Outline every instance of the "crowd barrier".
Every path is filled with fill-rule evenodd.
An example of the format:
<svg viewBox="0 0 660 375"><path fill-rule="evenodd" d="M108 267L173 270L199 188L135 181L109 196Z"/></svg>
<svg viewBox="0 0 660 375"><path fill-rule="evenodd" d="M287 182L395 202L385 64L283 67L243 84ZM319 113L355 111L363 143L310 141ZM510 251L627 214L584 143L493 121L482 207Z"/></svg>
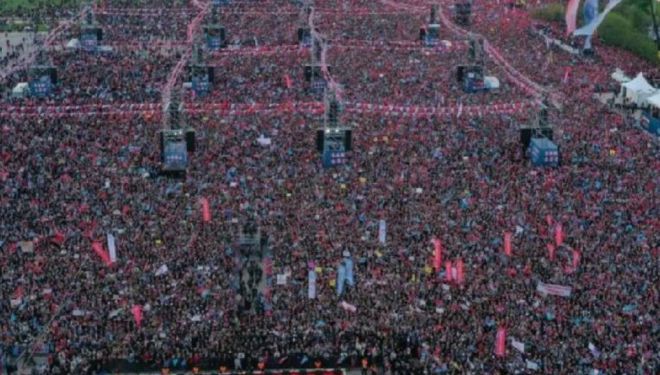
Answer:
<svg viewBox="0 0 660 375"><path fill-rule="evenodd" d="M316 356L301 353L296 354L290 354L280 358L270 357L261 362L256 358L246 358L241 361L241 368L235 368L234 357L226 356L218 358L182 359L171 359L163 363L155 361L130 360L126 359L98 360L92 362L93 367L99 367L107 372L116 373L156 373L160 374L167 373L171 374L184 372L191 373L196 370L201 374L234 374L249 375L253 374L290 375L312 375L345 374L346 370L359 368L363 356L338 355ZM374 357L367 357L369 364L384 367L384 359L381 355ZM259 370L260 365L263 365L263 371Z"/></svg>
<svg viewBox="0 0 660 375"><path fill-rule="evenodd" d="M408 116L420 118L439 116L463 116L506 115L517 114L536 106L539 102L532 100L517 102L478 106L460 106L441 107L419 106L404 106L368 103L359 103L345 102L344 109L347 113L368 114L377 114L385 116ZM146 104L112 105L66 106L40 106L26 107L6 106L0 113L0 118L62 118L77 117L118 116L122 117L137 116L160 117L162 113L159 104L150 103ZM239 103L210 103L206 104L192 103L184 103L183 113L201 115L236 116L256 114L283 113L289 113L294 112L315 115L324 114L324 104L320 102L284 102L282 103L257 103L253 104Z"/></svg>

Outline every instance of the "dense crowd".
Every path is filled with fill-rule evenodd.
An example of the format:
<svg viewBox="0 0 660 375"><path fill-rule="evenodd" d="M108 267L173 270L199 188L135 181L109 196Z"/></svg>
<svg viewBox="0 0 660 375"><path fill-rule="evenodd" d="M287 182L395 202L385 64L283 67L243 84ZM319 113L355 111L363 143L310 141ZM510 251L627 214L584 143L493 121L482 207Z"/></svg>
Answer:
<svg viewBox="0 0 660 375"><path fill-rule="evenodd" d="M593 96L598 87L610 86L608 74L618 67L631 72L649 68L625 53L596 45L600 59L590 60L548 47L532 32L524 9L473 25L521 73L564 94L560 108L549 111L561 157L559 168L533 168L521 150L519 126L535 119L535 109L504 115L486 113L434 117L344 111L339 122L353 128L353 148L344 167L323 169L314 137L323 120L319 114L290 111L190 114L186 121L197 131L197 150L191 154L185 182L159 175L161 114L129 113L130 103L158 103L181 51L119 49L107 56L55 49L49 52L61 80L50 99L17 99L4 103L32 107L69 104L124 104L125 114L18 117L0 120L0 218L0 355L6 364L34 356L46 356L48 374L100 373L104 371L171 368L250 369L265 361L268 367L360 367L364 357L381 371L397 374L594 374L657 374L660 369L660 252L658 188L660 169L658 144L631 120L611 111ZM501 91L467 94L455 83L455 67L466 60L467 50L437 51L415 48L421 16L373 1L317 2L315 26L331 40L325 57L344 101L403 106L459 107L516 102L531 99L494 60L487 61L486 72L501 79ZM241 40L257 34L267 45L239 47L207 56L218 80L207 97L184 96L184 107L198 109L214 104L307 102L322 100L305 87L303 69L310 59L309 51L283 48L295 41L299 7L274 1L263 7L281 16L252 13L253 5L234 2L221 17L236 29L247 19L250 29L229 30ZM182 8L191 14L182 18L99 16L110 38L120 44L139 40L143 31L155 38L185 40L187 24L201 9L186 1L111 1L105 9ZM254 224L269 237L262 267L244 253L237 239L243 227ZM338 268L346 256L354 262L355 284L337 295ZM108 266L92 247L96 243L107 249L106 234L116 237L117 261ZM538 282L572 287L570 298L537 293ZM449 281L443 261L464 263L464 282ZM383 17L352 14L342 9L373 9L394 13ZM27 78L27 71L18 71L2 83L4 90ZM442 244L443 267L434 268L434 238ZM505 353L495 355L497 334L506 329ZM465 38L443 29L452 46L465 45ZM504 255L504 232L512 232L512 255ZM309 298L309 270L317 274L315 297ZM200 199L208 199L211 218L204 221ZM411 44L378 45L381 39ZM557 223L561 224L563 240L556 240ZM266 53L269 42L281 52ZM175 84L187 81L184 71Z"/></svg>

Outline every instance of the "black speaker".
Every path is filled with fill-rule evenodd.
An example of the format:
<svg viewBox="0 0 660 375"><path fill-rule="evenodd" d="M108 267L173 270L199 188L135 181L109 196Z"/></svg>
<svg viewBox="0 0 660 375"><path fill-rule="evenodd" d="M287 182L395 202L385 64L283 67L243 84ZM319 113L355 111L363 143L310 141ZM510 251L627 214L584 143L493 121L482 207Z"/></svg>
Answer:
<svg viewBox="0 0 660 375"><path fill-rule="evenodd" d="M304 68L304 75L305 79L307 82L311 81L312 76L312 72L313 70L311 65L306 65Z"/></svg>
<svg viewBox="0 0 660 375"><path fill-rule="evenodd" d="M317 130L316 139L316 147L318 152L323 152L324 142L324 130Z"/></svg>
<svg viewBox="0 0 660 375"><path fill-rule="evenodd" d="M531 128L521 128L520 131L520 142L521 144L525 149L528 148L531 140L532 130Z"/></svg>
<svg viewBox="0 0 660 375"><path fill-rule="evenodd" d="M466 66L458 66L457 73L457 82L459 83L463 83L463 80L466 73Z"/></svg>
<svg viewBox="0 0 660 375"><path fill-rule="evenodd" d="M103 30L101 28L97 28L96 31L97 37L97 41L100 42L103 40Z"/></svg>
<svg viewBox="0 0 660 375"><path fill-rule="evenodd" d="M207 71L208 79L209 83L213 84L215 80L215 76L214 71L215 71L213 66L207 66Z"/></svg>
<svg viewBox="0 0 660 375"><path fill-rule="evenodd" d="M195 152L196 148L196 132L193 130L187 130L186 133L186 141L187 151L190 152Z"/></svg>
<svg viewBox="0 0 660 375"><path fill-rule="evenodd" d="M58 81L56 68L52 67L48 69L48 71L50 78L51 82L53 85L57 85Z"/></svg>
<svg viewBox="0 0 660 375"><path fill-rule="evenodd" d="M161 161L163 161L164 155L164 134L161 130L159 133L160 155L161 155Z"/></svg>
<svg viewBox="0 0 660 375"><path fill-rule="evenodd" d="M352 131L353 130L349 129L345 131L345 141L344 143L345 151L351 151L352 147Z"/></svg>

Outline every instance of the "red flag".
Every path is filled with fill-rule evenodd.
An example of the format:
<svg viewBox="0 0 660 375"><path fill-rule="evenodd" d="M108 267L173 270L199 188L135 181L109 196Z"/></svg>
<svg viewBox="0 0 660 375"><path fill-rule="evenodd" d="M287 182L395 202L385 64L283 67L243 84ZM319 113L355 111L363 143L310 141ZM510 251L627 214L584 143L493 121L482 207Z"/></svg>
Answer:
<svg viewBox="0 0 660 375"><path fill-rule="evenodd" d="M555 249L554 245L549 243L550 244L547 244L548 257L550 261L553 261L555 257Z"/></svg>
<svg viewBox="0 0 660 375"><path fill-rule="evenodd" d="M451 282L452 280L452 265L451 261L446 261L445 264L446 280L447 282Z"/></svg>
<svg viewBox="0 0 660 375"><path fill-rule="evenodd" d="M557 224L556 222L555 233L555 241L557 246L561 246L563 243L563 229L562 224L558 222Z"/></svg>
<svg viewBox="0 0 660 375"><path fill-rule="evenodd" d="M510 257L512 254L512 233L507 231L504 235L504 254Z"/></svg>
<svg viewBox="0 0 660 375"><path fill-rule="evenodd" d="M202 207L202 213L203 221L207 223L209 223L211 220L210 204L207 198L200 198L200 203Z"/></svg>
<svg viewBox="0 0 660 375"><path fill-rule="evenodd" d="M132 308L132 312L138 329L141 328L143 319L143 315L142 308L140 305L134 305Z"/></svg>
<svg viewBox="0 0 660 375"><path fill-rule="evenodd" d="M287 89L291 89L292 85L292 82L290 76L287 74L285 74L284 79L285 85Z"/></svg>
<svg viewBox="0 0 660 375"><path fill-rule="evenodd" d="M24 295L24 290L22 286L20 286L15 290L14 295L14 299L19 299L23 297Z"/></svg>
<svg viewBox="0 0 660 375"><path fill-rule="evenodd" d="M571 67L570 66L566 68L563 79L563 83L567 83L569 78L569 75L571 71Z"/></svg>
<svg viewBox="0 0 660 375"><path fill-rule="evenodd" d="M434 261L433 265L437 273L438 270L439 272L442 262L442 246L440 240L441 239L435 238L433 239L434 247Z"/></svg>
<svg viewBox="0 0 660 375"><path fill-rule="evenodd" d="M465 280L464 269L464 265L463 260L459 258L456 262L457 277L457 281L459 285L463 284Z"/></svg>
<svg viewBox="0 0 660 375"><path fill-rule="evenodd" d="M501 327L497 330L495 346L495 355L502 357L505 355L506 347L506 329Z"/></svg>
<svg viewBox="0 0 660 375"><path fill-rule="evenodd" d="M103 248L101 244L95 241L92 245L93 250L99 255L106 265L109 266L111 265L111 261L109 255Z"/></svg>
<svg viewBox="0 0 660 375"><path fill-rule="evenodd" d="M59 246L61 246L63 245L65 241L65 237L61 232L57 231L56 232L51 238L51 242Z"/></svg>
<svg viewBox="0 0 660 375"><path fill-rule="evenodd" d="M573 255L572 264L574 269L577 269L579 264L580 258L580 252L576 250L573 250Z"/></svg>

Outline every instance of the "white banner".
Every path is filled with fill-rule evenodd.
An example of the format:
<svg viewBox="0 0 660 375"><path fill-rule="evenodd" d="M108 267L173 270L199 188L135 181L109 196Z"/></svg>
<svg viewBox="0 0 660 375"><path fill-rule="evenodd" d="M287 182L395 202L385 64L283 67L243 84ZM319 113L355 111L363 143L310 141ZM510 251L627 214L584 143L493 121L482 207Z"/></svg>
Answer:
<svg viewBox="0 0 660 375"><path fill-rule="evenodd" d="M386 221L384 220L380 220L379 223L379 232L378 236L379 240L380 243L385 244L386 242Z"/></svg>
<svg viewBox="0 0 660 375"><path fill-rule="evenodd" d="M111 233L107 233L107 241L110 259L111 263L115 263L117 259L116 246L115 238Z"/></svg>
<svg viewBox="0 0 660 375"><path fill-rule="evenodd" d="M525 353L525 344L516 340L517 339L512 338L512 346L520 352L523 353Z"/></svg>
<svg viewBox="0 0 660 375"><path fill-rule="evenodd" d="M160 276L166 274L168 272L168 268L167 265L163 265L156 271L155 276Z"/></svg>
<svg viewBox="0 0 660 375"><path fill-rule="evenodd" d="M608 4L602 13L590 23L577 30L572 34L575 36L591 36L604 20L607 14L615 7L620 4L622 0L610 0Z"/></svg>
<svg viewBox="0 0 660 375"><path fill-rule="evenodd" d="M316 272L314 271L309 271L308 276L308 298L311 299L315 299L316 297Z"/></svg>
<svg viewBox="0 0 660 375"><path fill-rule="evenodd" d="M344 301L342 301L341 306L344 310L349 311L355 313L357 310L356 306L355 306Z"/></svg>
<svg viewBox="0 0 660 375"><path fill-rule="evenodd" d="M537 286L537 291L543 294L547 295L551 295L565 297L570 297L572 289L571 287L553 284L547 284L539 282Z"/></svg>

